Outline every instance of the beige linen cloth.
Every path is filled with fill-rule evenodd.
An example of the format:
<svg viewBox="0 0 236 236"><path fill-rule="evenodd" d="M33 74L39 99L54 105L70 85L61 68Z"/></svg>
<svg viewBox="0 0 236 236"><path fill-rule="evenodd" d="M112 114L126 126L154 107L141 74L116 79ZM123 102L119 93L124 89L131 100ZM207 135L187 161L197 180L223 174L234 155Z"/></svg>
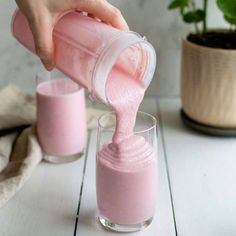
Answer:
<svg viewBox="0 0 236 236"><path fill-rule="evenodd" d="M38 164L45 158L35 135L34 124L36 120L36 112L35 99L34 97L24 93L18 88L13 85L10 85L0 90L0 207L2 207L8 200L12 198L15 194L24 184ZM88 108L87 111L87 124L89 129L95 128L97 125L97 118L104 112L103 110Z"/></svg>

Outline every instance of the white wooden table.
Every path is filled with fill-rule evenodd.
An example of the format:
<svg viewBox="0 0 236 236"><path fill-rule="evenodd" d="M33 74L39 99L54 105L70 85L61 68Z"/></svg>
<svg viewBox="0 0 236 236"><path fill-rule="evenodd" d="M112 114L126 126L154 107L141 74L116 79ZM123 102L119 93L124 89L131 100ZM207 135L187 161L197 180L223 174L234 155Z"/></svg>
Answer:
<svg viewBox="0 0 236 236"><path fill-rule="evenodd" d="M159 149L159 193L156 214L152 223L148 228L141 232L129 234L130 235L161 236L236 236L236 138L222 138L210 137L196 133L184 127L179 117L180 102L177 98L146 98L140 109L156 116L159 121L158 135ZM83 158L73 163L58 165L41 163L33 174L31 178L14 198L0 210L0 236L110 236L119 234L104 230L96 220L95 168L96 131L92 131L89 136L87 150Z"/></svg>

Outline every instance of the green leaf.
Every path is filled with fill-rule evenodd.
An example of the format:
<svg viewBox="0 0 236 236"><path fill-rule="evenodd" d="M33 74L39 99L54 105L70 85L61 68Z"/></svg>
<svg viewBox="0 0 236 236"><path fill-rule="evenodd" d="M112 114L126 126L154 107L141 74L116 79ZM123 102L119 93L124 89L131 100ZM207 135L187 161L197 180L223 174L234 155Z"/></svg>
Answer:
<svg viewBox="0 0 236 236"><path fill-rule="evenodd" d="M230 18L236 18L236 0L217 0L217 4L219 9L224 13L222 14Z"/></svg>
<svg viewBox="0 0 236 236"><path fill-rule="evenodd" d="M225 15L224 14L224 19L229 23L233 25L236 25L236 18L232 18Z"/></svg>
<svg viewBox="0 0 236 236"><path fill-rule="evenodd" d="M197 23L203 21L205 18L205 12L203 10L199 9L196 9L198 10L188 12L183 15L183 20L187 23Z"/></svg>
<svg viewBox="0 0 236 236"><path fill-rule="evenodd" d="M168 7L169 10L179 8L183 8L188 6L189 2L189 0L175 0L171 2Z"/></svg>

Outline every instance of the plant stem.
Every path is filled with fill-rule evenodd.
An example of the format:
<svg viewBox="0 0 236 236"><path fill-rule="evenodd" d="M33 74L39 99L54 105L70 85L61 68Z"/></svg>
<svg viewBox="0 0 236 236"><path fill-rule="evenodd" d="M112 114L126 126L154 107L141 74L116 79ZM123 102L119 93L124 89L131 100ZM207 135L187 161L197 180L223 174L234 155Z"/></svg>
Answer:
<svg viewBox="0 0 236 236"><path fill-rule="evenodd" d="M197 23L194 23L194 26L196 34L199 34L199 29Z"/></svg>
<svg viewBox="0 0 236 236"><path fill-rule="evenodd" d="M194 26L196 34L200 34L198 33L200 32L198 26L196 22L194 22ZM191 2L191 4L193 11L196 11L196 8L195 1L193 0Z"/></svg>
<svg viewBox="0 0 236 236"><path fill-rule="evenodd" d="M204 4L203 9L205 13L205 17L203 23L203 33L206 33L207 31L207 12L208 4L208 0L204 0Z"/></svg>

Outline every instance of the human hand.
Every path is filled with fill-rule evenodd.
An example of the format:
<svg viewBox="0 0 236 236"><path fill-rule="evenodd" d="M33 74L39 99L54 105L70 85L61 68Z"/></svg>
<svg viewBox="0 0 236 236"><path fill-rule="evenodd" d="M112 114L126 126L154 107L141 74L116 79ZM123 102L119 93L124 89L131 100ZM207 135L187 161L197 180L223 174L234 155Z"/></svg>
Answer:
<svg viewBox="0 0 236 236"><path fill-rule="evenodd" d="M16 0L17 4L26 17L33 35L35 44L35 49L36 53L40 58L42 62L47 70L52 70L54 67L54 47L53 43L52 36L53 29L56 23L63 15L72 10L77 10L86 12L104 22L122 30L128 29L128 26L122 15L119 10L110 4L105 0Z"/></svg>

